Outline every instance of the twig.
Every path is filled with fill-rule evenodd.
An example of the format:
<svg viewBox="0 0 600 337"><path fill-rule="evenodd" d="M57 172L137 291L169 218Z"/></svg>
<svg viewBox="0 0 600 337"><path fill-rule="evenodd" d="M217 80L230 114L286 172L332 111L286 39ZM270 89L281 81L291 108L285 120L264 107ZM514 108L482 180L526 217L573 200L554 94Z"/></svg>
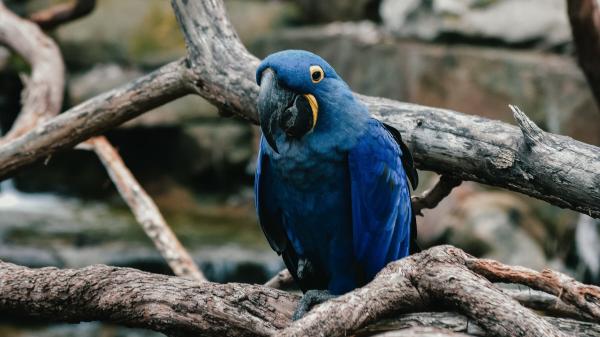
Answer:
<svg viewBox="0 0 600 337"><path fill-rule="evenodd" d="M445 175L441 175L438 181L434 186L434 187L426 191L420 196L413 196L411 202L412 200L412 207L414 214L422 216L422 209L431 209L437 206L439 202L449 195L453 188L459 186L462 182L462 180L452 177Z"/></svg>
<svg viewBox="0 0 600 337"><path fill-rule="evenodd" d="M58 4L46 9L41 10L30 15L29 19L39 25L43 29L52 29L62 24L75 20L91 13L94 9L96 5L96 0L73 0L69 3L64 3Z"/></svg>
<svg viewBox="0 0 600 337"><path fill-rule="evenodd" d="M22 108L12 128L0 142L0 145L29 131L39 124L58 114L62 105L64 85L64 64L59 50L54 41L44 34L39 27L32 23L19 17L13 13L0 1L0 44L4 44L22 56L31 66L31 73L29 77L21 75L25 86L21 97Z"/></svg>
<svg viewBox="0 0 600 337"><path fill-rule="evenodd" d="M91 147L98 156L102 162L119 192L132 211L135 217L173 271L175 275L202 282L207 281L189 254L181 244L168 225L154 202L137 181L133 175L125 165L119 154L104 136L99 136L90 139L84 143Z"/></svg>
<svg viewBox="0 0 600 337"><path fill-rule="evenodd" d="M479 259L471 257L466 259L466 264L468 268L494 282L505 282L522 284L541 291L554 295L566 303L574 306L594 319L600 321L600 287L589 285L585 285L564 274L548 269L538 272L529 268L514 266L507 266L497 261L484 259Z"/></svg>

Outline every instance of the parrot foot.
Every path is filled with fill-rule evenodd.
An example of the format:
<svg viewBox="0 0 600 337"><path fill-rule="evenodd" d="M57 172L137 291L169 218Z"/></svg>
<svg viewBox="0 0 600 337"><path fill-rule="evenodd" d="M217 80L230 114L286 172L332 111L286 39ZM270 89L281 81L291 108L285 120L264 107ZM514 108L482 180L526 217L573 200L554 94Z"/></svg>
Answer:
<svg viewBox="0 0 600 337"><path fill-rule="evenodd" d="M301 319L305 315L312 309L315 305L320 304L338 296L330 294L328 290L308 290L301 298L297 307L293 314L292 319L294 321Z"/></svg>

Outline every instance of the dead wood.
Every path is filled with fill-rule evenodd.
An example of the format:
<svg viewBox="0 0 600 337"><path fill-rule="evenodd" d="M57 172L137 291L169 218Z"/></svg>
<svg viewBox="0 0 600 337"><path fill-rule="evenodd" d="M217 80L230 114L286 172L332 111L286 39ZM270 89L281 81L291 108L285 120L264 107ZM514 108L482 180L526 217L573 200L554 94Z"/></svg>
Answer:
<svg viewBox="0 0 600 337"><path fill-rule="evenodd" d="M116 150L104 136L99 136L90 139L83 144L88 146L97 154L119 192L133 213L136 219L175 274L179 276L202 282L206 281L206 279L187 251L179 241L169 226L156 205L127 167Z"/></svg>
<svg viewBox="0 0 600 337"><path fill-rule="evenodd" d="M0 44L4 44L17 53L31 65L31 72L29 76L21 75L25 88L21 97L22 109L10 131L0 141L0 145L29 131L36 125L45 121L56 115L60 112L63 100L64 80L64 65L60 51L54 41L44 34L39 27L32 23L19 17L13 13L0 1Z"/></svg>
<svg viewBox="0 0 600 337"><path fill-rule="evenodd" d="M565 329L599 331L598 324L575 321L545 318L522 306L489 280L505 279L504 274L522 275L514 280L532 283L528 277L534 277L545 283L543 275L533 276L522 268L499 265L485 268L478 265L489 266L488 261L475 258L452 246L438 246L392 263L379 273L374 281L363 287L318 306L302 319L290 325L290 317L299 297L270 287L254 285L201 283L182 278L151 274L132 269L101 266L62 270L54 268L31 269L7 263L0 263L0 311L23 316L34 316L51 320L72 322L99 320L152 329L173 336L196 334L207 336L246 336L255 335L304 336L342 336L362 331L370 324L395 315L445 308L460 312L482 331L491 336L572 336L561 332ZM563 301L580 309L588 306L569 296L562 296ZM573 287L589 289L594 287L573 282ZM451 330L472 334L472 330ZM588 301L593 304L597 299L589 296ZM435 324L421 324L447 329ZM595 322L600 322L594 315Z"/></svg>

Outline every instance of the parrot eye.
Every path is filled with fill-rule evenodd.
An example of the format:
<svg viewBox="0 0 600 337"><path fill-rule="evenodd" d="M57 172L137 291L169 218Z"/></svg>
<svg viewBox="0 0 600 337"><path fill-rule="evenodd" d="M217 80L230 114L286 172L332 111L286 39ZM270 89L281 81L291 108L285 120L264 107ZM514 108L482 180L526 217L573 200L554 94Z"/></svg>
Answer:
<svg viewBox="0 0 600 337"><path fill-rule="evenodd" d="M324 77L324 73L321 67L317 65L312 65L314 66L310 66L310 71L311 79L313 83L319 83Z"/></svg>

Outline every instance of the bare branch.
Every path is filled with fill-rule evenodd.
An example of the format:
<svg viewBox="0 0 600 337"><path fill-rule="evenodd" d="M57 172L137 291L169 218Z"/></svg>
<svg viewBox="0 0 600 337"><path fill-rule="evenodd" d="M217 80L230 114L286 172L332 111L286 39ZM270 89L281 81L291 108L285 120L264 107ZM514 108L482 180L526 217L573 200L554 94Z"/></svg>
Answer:
<svg viewBox="0 0 600 337"><path fill-rule="evenodd" d="M76 106L29 131L25 134L0 146L0 179L6 178L9 172L14 172L20 167L39 159L45 158L57 150L71 148L81 142L86 140L147 111L187 94L188 90L185 76L187 72L183 61L177 61L168 64L153 72L123 86L104 93Z"/></svg>
<svg viewBox="0 0 600 337"><path fill-rule="evenodd" d="M414 214L422 216L422 210L435 208L439 203L442 200L449 195L453 188L459 186L462 182L462 181L446 175L442 175L434 186L434 187L426 191L420 196L413 196L411 202L412 200L412 207Z"/></svg>
<svg viewBox="0 0 600 337"><path fill-rule="evenodd" d="M32 316L58 321L74 322L95 320L108 321L130 326L147 328L173 336L189 336L201 333L206 336L266 336L287 325L298 296L266 287L232 283L220 284L205 282L200 285L195 281L177 277L146 273L132 269L111 267L97 265L80 269L61 269L51 268L31 269L6 263L0 263L0 311L14 315Z"/></svg>
<svg viewBox="0 0 600 337"><path fill-rule="evenodd" d="M32 21L39 25L43 29L52 29L60 25L77 19L87 15L93 11L96 5L96 0L72 0L72 3L64 3L58 4L46 9L34 13L28 18Z"/></svg>
<svg viewBox="0 0 600 337"><path fill-rule="evenodd" d="M99 157L116 187L134 214L136 219L176 275L201 282L207 281L189 254L181 244L166 222L156 205L125 165L121 157L107 139L103 135L89 139L85 144L91 147Z"/></svg>
<svg viewBox="0 0 600 337"><path fill-rule="evenodd" d="M397 314L444 308L458 311L469 317L470 322L490 335L503 337L516 336L565 336L561 331L569 321L544 318L525 308L477 272L482 271L489 274L487 269L473 268L479 260L452 246L439 246L389 264L370 284L316 307L305 317L289 326L291 314L297 304L298 296L268 287L254 285L201 283L181 278L150 274L131 269L101 266L61 270L54 268L31 269L0 262L0 312L72 322L91 320L99 320L152 329L174 336L185 335L222 336L276 335L285 336L311 336L315 335L342 336L358 332L369 324ZM590 331L600 331L598 324L578 322L579 326ZM521 270L521 267L506 267L502 270ZM456 330L471 334L470 330ZM574 282L574 286L587 287ZM578 327L572 323L569 328ZM433 324L441 328L450 328Z"/></svg>
<svg viewBox="0 0 600 337"><path fill-rule="evenodd" d="M31 66L31 73L29 77L23 75L25 89L22 94L22 109L12 128L0 142L0 145L29 131L37 124L45 121L59 113L62 105L64 84L64 66L60 52L55 43L41 31L39 27L34 24L15 15L0 1L0 44L5 44L25 59Z"/></svg>
<svg viewBox="0 0 600 337"><path fill-rule="evenodd" d="M585 285L564 274L548 269L538 272L529 268L508 266L496 261L483 259L469 258L465 260L468 268L494 282L498 282L519 283L554 295L566 303L576 307L596 320L600 321L600 287L589 285Z"/></svg>

